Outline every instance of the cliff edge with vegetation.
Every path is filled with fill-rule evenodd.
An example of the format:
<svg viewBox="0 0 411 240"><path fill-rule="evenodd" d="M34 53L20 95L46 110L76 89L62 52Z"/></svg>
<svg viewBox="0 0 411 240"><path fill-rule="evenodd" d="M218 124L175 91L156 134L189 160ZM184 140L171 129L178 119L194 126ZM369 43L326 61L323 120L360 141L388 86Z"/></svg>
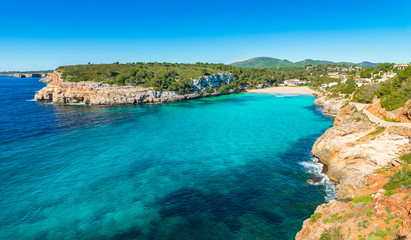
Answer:
<svg viewBox="0 0 411 240"><path fill-rule="evenodd" d="M112 64L96 64L65 66L59 67L42 80L49 83L34 96L37 101L51 101L55 103L76 103L109 105L126 104L134 104L178 101L188 99L240 92L248 88L254 88L261 85L266 86L276 85L287 78L300 75L303 69L245 69L222 64L210 64L206 63L186 64L164 63L131 63L123 64L116 63Z"/></svg>
<svg viewBox="0 0 411 240"><path fill-rule="evenodd" d="M343 95L335 97L326 94L315 101L317 104L325 107L325 112L337 113L334 126L326 131L314 144L312 152L322 162L327 165L327 175L337 183L338 195L338 200L334 200L319 206L310 218L304 221L302 230L296 235L296 239L312 240L351 239L372 240L383 239L411 239L411 124L409 110L411 103L408 84L411 80L410 67L400 72L397 77L378 86L365 86L349 97ZM369 104L349 101L359 99L371 99ZM373 88L371 95L367 88Z"/></svg>
<svg viewBox="0 0 411 240"><path fill-rule="evenodd" d="M69 82L64 80L59 72L55 71L42 80L49 84L34 95L36 101L51 101L58 104L81 103L93 105L111 105L134 104L153 103L172 102L202 97L213 96L230 93L239 92L243 90L242 88L232 89L223 87L229 86L233 80L233 75L223 73L210 75L196 79L190 79L191 86L190 87L196 91L185 92L181 93L174 91L161 90L155 91L153 87L129 86L121 86L114 84L99 82L82 81L80 82ZM214 90L219 88L221 91Z"/></svg>

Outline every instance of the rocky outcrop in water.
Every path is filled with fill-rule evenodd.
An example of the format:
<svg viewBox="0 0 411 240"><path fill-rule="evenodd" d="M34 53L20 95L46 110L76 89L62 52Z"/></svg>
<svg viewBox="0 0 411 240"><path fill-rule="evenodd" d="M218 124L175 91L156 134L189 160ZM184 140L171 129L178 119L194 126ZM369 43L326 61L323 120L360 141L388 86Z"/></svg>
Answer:
<svg viewBox="0 0 411 240"><path fill-rule="evenodd" d="M328 114L334 115L338 115L337 114L342 107L347 104L348 100L349 99L339 98L330 98L326 96L318 96L317 94L318 97L314 102L315 105L317 105L321 106L324 112Z"/></svg>
<svg viewBox="0 0 411 240"><path fill-rule="evenodd" d="M223 94L227 94L241 91L243 90L235 91L231 90L221 93L215 91L209 92L200 92L209 89L213 89L232 82L234 76L231 74L216 74L191 80L193 84L193 91L199 91L182 95L172 91L155 91L149 88L144 88L136 86L120 86L95 82L68 82L63 80L60 73L54 72L41 80L49 84L35 94L35 100L40 101L51 101L58 104L79 103L94 105L111 105L134 104L153 103L172 102L202 97L214 96Z"/></svg>

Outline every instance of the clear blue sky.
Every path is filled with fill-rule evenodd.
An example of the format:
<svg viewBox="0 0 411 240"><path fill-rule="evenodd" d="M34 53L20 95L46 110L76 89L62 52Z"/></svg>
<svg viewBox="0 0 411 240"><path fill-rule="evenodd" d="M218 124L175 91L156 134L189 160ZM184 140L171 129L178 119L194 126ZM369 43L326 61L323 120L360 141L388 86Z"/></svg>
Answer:
<svg viewBox="0 0 411 240"><path fill-rule="evenodd" d="M296 61L308 58L337 61L411 62L411 0L386 1L378 0L315 1L278 1L274 0L232 1L221 0L201 1L142 1L120 0L112 1L100 0L42 1L0 0L0 71L9 70L26 70L53 69L60 65L77 64L90 62L101 63L147 61L172 62L216 62L229 63L260 56L274 57Z"/></svg>

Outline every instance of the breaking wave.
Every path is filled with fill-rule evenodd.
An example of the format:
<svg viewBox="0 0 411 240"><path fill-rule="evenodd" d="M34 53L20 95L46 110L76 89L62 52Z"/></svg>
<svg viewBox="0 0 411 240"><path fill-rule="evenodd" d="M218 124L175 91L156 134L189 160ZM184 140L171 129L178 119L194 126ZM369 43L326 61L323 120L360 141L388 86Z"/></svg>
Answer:
<svg viewBox="0 0 411 240"><path fill-rule="evenodd" d="M308 180L308 184L315 185L322 185L325 187L326 195L324 196L326 202L337 199L337 193L336 184L328 178L328 176L324 173L323 169L324 165L323 164L319 162L318 158L312 156L311 161L306 162L302 162L300 163L309 174L312 174L312 178Z"/></svg>

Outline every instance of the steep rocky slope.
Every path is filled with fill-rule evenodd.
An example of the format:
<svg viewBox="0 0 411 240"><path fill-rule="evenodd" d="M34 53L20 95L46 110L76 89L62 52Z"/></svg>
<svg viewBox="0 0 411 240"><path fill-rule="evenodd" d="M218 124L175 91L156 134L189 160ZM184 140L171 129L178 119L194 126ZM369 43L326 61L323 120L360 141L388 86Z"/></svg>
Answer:
<svg viewBox="0 0 411 240"><path fill-rule="evenodd" d="M339 110L333 127L325 132L314 144L312 153L328 166L327 176L337 182L338 196L340 200L320 205L310 219L306 220L301 231L297 235L295 239L411 239L411 202L410 198L411 190L397 188L389 191L383 188L393 174L406 165L399 157L411 151L411 129L406 127L391 125L384 127L370 120L365 113L354 104L349 104L345 106L338 100L334 100L337 107L328 107L332 109L338 109L338 106L344 106ZM323 99L316 103L332 105L333 103Z"/></svg>

